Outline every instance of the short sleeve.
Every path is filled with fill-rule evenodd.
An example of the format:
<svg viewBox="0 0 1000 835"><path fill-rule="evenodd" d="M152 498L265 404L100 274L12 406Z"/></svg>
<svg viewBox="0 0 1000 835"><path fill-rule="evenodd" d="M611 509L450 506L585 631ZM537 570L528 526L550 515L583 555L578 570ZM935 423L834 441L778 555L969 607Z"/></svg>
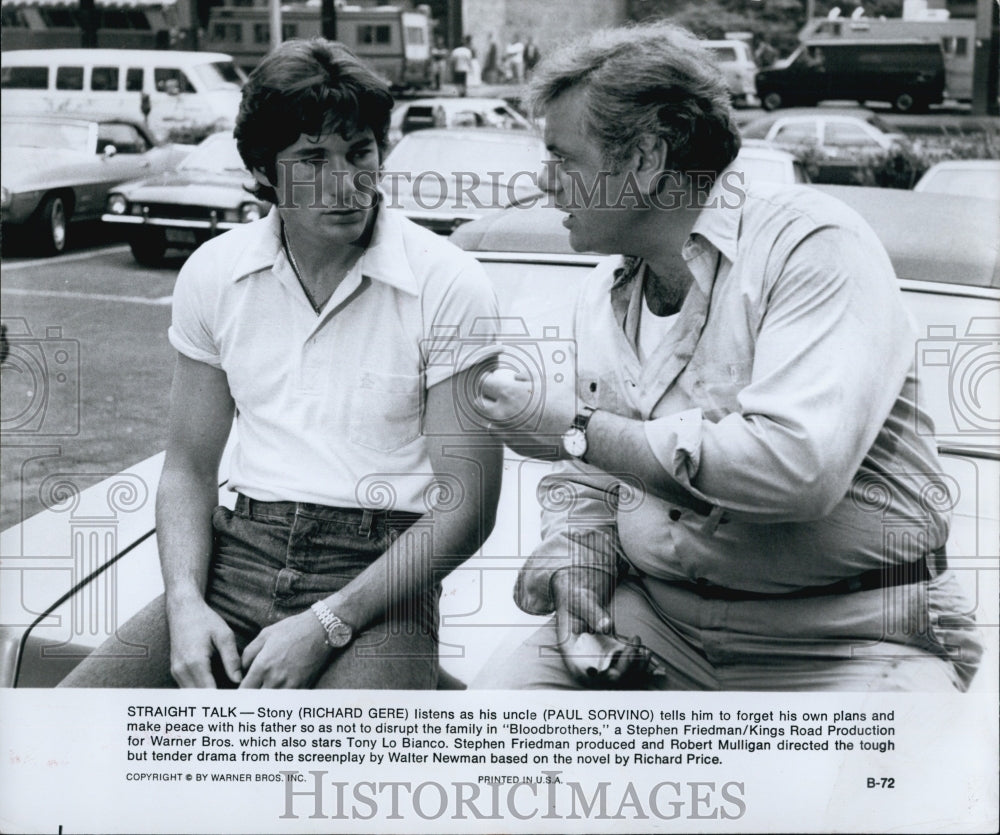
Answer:
<svg viewBox="0 0 1000 835"><path fill-rule="evenodd" d="M499 308L492 284L479 263L470 258L436 298L428 298L426 309L431 311L424 347L427 389L498 354L502 349L496 338L499 330Z"/></svg>
<svg viewBox="0 0 1000 835"><path fill-rule="evenodd" d="M221 367L220 353L213 334L212 323L217 301L216 272L204 254L196 251L182 267L175 285L172 306L172 322L167 334L171 345L179 352L190 358L217 368Z"/></svg>

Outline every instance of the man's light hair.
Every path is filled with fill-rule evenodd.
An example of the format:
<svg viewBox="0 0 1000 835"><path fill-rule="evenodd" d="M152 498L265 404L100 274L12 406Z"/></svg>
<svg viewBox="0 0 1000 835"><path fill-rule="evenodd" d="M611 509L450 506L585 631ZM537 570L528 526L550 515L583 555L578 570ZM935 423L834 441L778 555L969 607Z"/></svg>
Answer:
<svg viewBox="0 0 1000 835"><path fill-rule="evenodd" d="M645 136L659 136L668 144L670 168L685 174L699 172L715 176L735 158L741 144L725 82L711 55L690 32L672 24L660 22L602 30L561 48L539 66L529 88L529 102L535 115L543 115L549 105L562 95L577 88L584 91L586 129L602 149L604 163L616 172L629 159Z"/></svg>

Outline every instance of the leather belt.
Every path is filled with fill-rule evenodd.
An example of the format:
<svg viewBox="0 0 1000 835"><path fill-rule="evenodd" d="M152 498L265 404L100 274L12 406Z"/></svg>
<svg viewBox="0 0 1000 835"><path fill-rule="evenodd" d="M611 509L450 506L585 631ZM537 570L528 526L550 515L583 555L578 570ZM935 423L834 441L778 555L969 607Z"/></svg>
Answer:
<svg viewBox="0 0 1000 835"><path fill-rule="evenodd" d="M823 585L806 587L783 593L769 593L735 589L698 582L671 582L670 585L688 590L705 599L734 601L803 599L895 587L929 581L947 569L947 560L944 545L926 557L911 563L872 569L851 577Z"/></svg>

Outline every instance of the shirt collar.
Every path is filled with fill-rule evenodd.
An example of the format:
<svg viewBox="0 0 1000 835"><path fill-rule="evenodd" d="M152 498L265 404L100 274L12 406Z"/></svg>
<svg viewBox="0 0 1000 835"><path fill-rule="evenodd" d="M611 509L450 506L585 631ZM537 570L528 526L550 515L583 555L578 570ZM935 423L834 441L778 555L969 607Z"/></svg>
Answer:
<svg viewBox="0 0 1000 835"><path fill-rule="evenodd" d="M392 210L380 205L378 210L370 243L359 261L362 276L382 282L411 295L419 295L419 286L410 264L406 249L405 232L401 217ZM272 208L266 217L257 222L263 225L262 232L239 255L232 274L234 282L275 265L282 251L281 227L279 214L276 208Z"/></svg>
<svg viewBox="0 0 1000 835"><path fill-rule="evenodd" d="M744 172L733 163L718 175L704 205L700 210L683 251L684 259L691 260L703 252L699 236L719 251L730 263L735 262L738 251L738 241L744 203L746 198Z"/></svg>

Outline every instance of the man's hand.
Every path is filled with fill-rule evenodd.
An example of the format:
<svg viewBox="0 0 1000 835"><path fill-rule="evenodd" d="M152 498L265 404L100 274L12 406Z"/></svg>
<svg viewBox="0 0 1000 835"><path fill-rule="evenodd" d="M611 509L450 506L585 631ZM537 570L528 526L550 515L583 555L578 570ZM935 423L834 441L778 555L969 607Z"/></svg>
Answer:
<svg viewBox="0 0 1000 835"><path fill-rule="evenodd" d="M611 577L603 571L578 567L571 567L557 570L551 579L557 622L558 647L568 668L576 675L580 674L592 660L588 658L575 659L572 654L578 634L586 633L611 634L614 628L614 621L607 608L613 590Z"/></svg>
<svg viewBox="0 0 1000 835"><path fill-rule="evenodd" d="M181 688L215 688L217 684L211 670L213 656L218 653L228 677L235 683L239 683L243 677L234 634L225 621L202 600L192 600L188 602L167 604L171 651L171 674Z"/></svg>
<svg viewBox="0 0 1000 835"><path fill-rule="evenodd" d="M508 367L502 367L482 377L479 388L480 396L477 408L491 424L491 432L516 450L522 445L558 442L563 433L569 428L575 415L575 398L571 386L549 387L544 379L533 379ZM540 417L537 413L540 405L542 409Z"/></svg>
<svg viewBox="0 0 1000 835"><path fill-rule="evenodd" d="M246 672L240 688L299 688L308 686L320 671L322 666L329 658L331 649L327 643L325 631L311 610L307 610L263 629L245 649L242 658L243 666Z"/></svg>

